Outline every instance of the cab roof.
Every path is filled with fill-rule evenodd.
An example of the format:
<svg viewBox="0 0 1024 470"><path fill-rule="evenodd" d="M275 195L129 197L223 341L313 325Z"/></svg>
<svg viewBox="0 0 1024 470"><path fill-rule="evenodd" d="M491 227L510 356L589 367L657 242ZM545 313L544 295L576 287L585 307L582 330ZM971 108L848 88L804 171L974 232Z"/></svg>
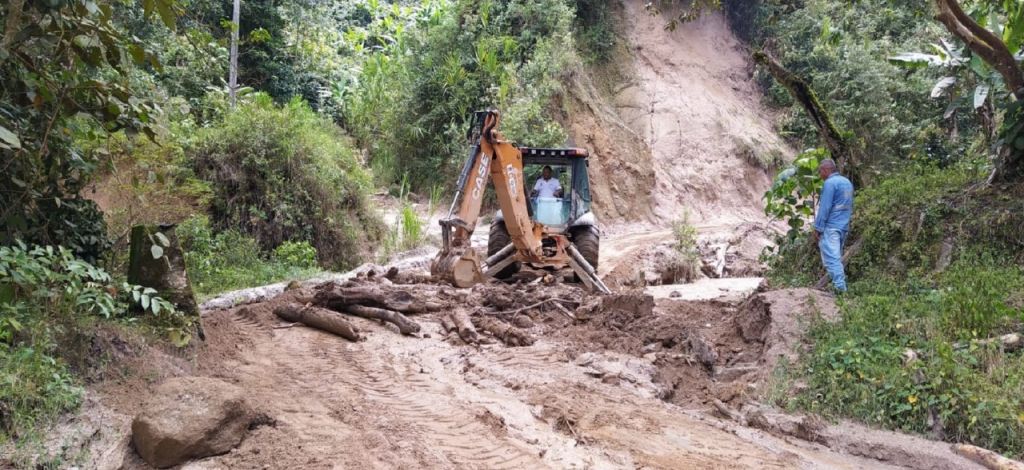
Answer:
<svg viewBox="0 0 1024 470"><path fill-rule="evenodd" d="M569 159L573 159L580 158L585 159L589 157L589 153L586 149L576 148L545 148L523 147L517 147L524 157L542 157L558 159L562 158Z"/></svg>

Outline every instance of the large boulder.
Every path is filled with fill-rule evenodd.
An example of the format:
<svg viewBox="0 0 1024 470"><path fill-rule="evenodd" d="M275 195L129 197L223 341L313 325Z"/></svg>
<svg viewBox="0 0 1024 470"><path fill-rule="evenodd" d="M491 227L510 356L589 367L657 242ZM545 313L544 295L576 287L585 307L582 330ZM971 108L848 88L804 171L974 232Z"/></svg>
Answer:
<svg viewBox="0 0 1024 470"><path fill-rule="evenodd" d="M254 417L254 413L244 398L244 391L238 387L216 379L205 377L170 378L155 389L154 394L143 411L136 416L132 423L132 442L139 455L149 464L158 468L170 467L191 459L226 453L240 443Z"/></svg>

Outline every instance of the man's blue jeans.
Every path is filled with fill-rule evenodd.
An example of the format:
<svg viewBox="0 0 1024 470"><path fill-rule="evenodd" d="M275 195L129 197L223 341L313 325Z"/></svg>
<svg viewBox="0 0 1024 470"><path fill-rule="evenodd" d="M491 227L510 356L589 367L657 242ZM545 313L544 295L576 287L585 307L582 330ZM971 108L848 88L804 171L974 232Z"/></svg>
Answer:
<svg viewBox="0 0 1024 470"><path fill-rule="evenodd" d="M818 243L821 254L822 261L832 281L834 288L838 291L845 292L847 289L843 265L842 264L842 251L847 233L846 231L835 229L825 229L820 235L819 243Z"/></svg>

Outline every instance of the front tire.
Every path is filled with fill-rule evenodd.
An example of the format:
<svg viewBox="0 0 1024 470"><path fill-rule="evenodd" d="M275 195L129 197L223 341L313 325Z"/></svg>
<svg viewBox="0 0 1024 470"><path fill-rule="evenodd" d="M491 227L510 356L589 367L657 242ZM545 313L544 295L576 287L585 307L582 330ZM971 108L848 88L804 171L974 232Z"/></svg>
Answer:
<svg viewBox="0 0 1024 470"><path fill-rule="evenodd" d="M589 227L584 227L572 231L573 236L572 241L582 256L596 271L598 267L599 257L599 251L600 237L596 229Z"/></svg>
<svg viewBox="0 0 1024 470"><path fill-rule="evenodd" d="M497 253L511 243L511 239L504 221L493 221L490 226L487 255L490 257ZM517 273L520 267L518 262L514 262L494 275L499 279L506 279ZM514 256L515 252L509 255Z"/></svg>

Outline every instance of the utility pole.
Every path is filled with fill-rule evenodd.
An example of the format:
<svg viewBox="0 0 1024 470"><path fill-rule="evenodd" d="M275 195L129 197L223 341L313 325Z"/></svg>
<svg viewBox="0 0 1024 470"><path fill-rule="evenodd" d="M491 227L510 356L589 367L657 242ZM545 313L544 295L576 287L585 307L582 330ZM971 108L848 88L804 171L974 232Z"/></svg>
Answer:
<svg viewBox="0 0 1024 470"><path fill-rule="evenodd" d="M236 103L236 96L238 73L238 44L240 25L240 0L233 0L232 25L230 52L229 85L229 93L230 107L234 110Z"/></svg>

